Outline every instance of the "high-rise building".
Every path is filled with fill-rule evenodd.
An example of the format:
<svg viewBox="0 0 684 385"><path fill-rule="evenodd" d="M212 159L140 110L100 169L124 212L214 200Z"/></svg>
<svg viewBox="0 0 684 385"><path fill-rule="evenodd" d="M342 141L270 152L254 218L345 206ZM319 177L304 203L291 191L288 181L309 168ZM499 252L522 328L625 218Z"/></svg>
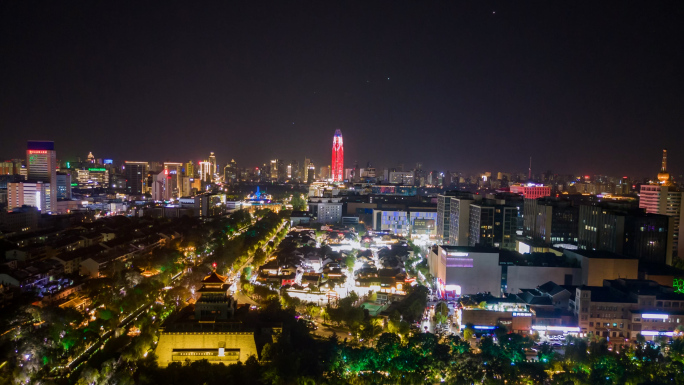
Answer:
<svg viewBox="0 0 684 385"><path fill-rule="evenodd" d="M184 176L190 177L194 177L195 175L195 171L194 162L191 160L185 164Z"/></svg>
<svg viewBox="0 0 684 385"><path fill-rule="evenodd" d="M456 246L468 246L469 242L470 205L474 202L476 198L481 198L471 193L463 192L455 196L445 196L445 201L449 200L450 203L441 203L447 206L445 215L449 217L444 220L449 221L447 229L448 233L448 238L444 238L444 244ZM440 204L441 194L438 199L438 208Z"/></svg>
<svg viewBox="0 0 684 385"><path fill-rule="evenodd" d="M329 166L321 166L320 168L319 175L319 179L322 180L326 180L330 178L330 170Z"/></svg>
<svg viewBox="0 0 684 385"><path fill-rule="evenodd" d="M211 182L212 180L212 176L211 171L212 167L210 162L208 161L202 161L204 162L199 162L198 167L199 165L199 170L200 180L203 182Z"/></svg>
<svg viewBox="0 0 684 385"><path fill-rule="evenodd" d="M25 205L35 207L41 212L53 211L47 208L52 206L51 197L48 193L49 185L41 181L22 181L15 183L8 183L7 189L8 201L8 210L21 207Z"/></svg>
<svg viewBox="0 0 684 385"><path fill-rule="evenodd" d="M437 202L437 209L436 236L437 240L442 242L444 244L448 244L450 231L450 211L451 197L457 195L457 192L451 191L438 195Z"/></svg>
<svg viewBox="0 0 684 385"><path fill-rule="evenodd" d="M168 181L171 197L179 198L182 194L182 168L183 164L179 162L164 162L164 169L168 176L169 181Z"/></svg>
<svg viewBox="0 0 684 385"><path fill-rule="evenodd" d="M124 164L124 173L126 181L126 191L129 196L141 196L145 194L147 187L147 180L148 164L147 162L125 161Z"/></svg>
<svg viewBox="0 0 684 385"><path fill-rule="evenodd" d="M481 203L472 203L470 207L468 240L469 246L476 246L495 247L505 249L514 250L516 245L516 236L518 209L514 206L498 205L492 205L488 202Z"/></svg>
<svg viewBox="0 0 684 385"><path fill-rule="evenodd" d="M303 170L303 182L306 183L310 183L308 182L309 172L309 166L311 162L312 161L308 158L306 158L304 159Z"/></svg>
<svg viewBox="0 0 684 385"><path fill-rule="evenodd" d="M333 140L332 156L331 171L330 169L331 178L333 182L342 182L344 179L343 140L341 132L338 128L335 132Z"/></svg>
<svg viewBox="0 0 684 385"><path fill-rule="evenodd" d="M518 184L510 186L510 192L513 193L522 194L524 198L529 199L533 199L550 196L551 194L551 187L539 184L527 183L529 184Z"/></svg>
<svg viewBox="0 0 684 385"><path fill-rule="evenodd" d="M214 181L214 176L218 173L217 169L217 165L216 158L214 152L211 152L209 158L210 168L209 172L210 174L210 181Z"/></svg>
<svg viewBox="0 0 684 385"><path fill-rule="evenodd" d="M673 250L673 256L684 257L684 242L679 241L684 235L684 228L681 226L683 210L682 209L682 193L677 187L673 185L670 175L667 171L667 152L664 148L663 154L661 170L657 177L659 182L640 186L640 196L639 207L645 209L647 213L660 214L674 217L674 221L673 240L672 244Z"/></svg>
<svg viewBox="0 0 684 385"><path fill-rule="evenodd" d="M644 213L643 209L634 208L628 204L614 202L595 202L581 205L579 211L578 248L586 250L592 250L607 251L639 259L641 262L646 262L671 264L674 221L674 218L663 215Z"/></svg>
<svg viewBox="0 0 684 385"><path fill-rule="evenodd" d="M169 169L164 169L164 171L157 174L152 177L152 199L156 201L167 201L171 199L173 195L173 180Z"/></svg>
<svg viewBox="0 0 684 385"><path fill-rule="evenodd" d="M56 207L56 192L53 193L57 185L57 176L56 172L57 168L56 154L53 141L28 141L27 146L27 180L34 182L39 181L45 184L45 197L46 206L42 207L43 212L55 211Z"/></svg>
<svg viewBox="0 0 684 385"><path fill-rule="evenodd" d="M314 162L309 162L307 168L307 174L306 183L310 184L313 183L313 182L315 178L315 165L312 163Z"/></svg>
<svg viewBox="0 0 684 385"><path fill-rule="evenodd" d="M279 165L280 161L278 159L274 159L270 161L270 178L272 182L277 182L279 179Z"/></svg>
<svg viewBox="0 0 684 385"><path fill-rule="evenodd" d="M71 173L63 173L59 172L61 173L57 173L57 184L56 192L58 200L71 200Z"/></svg>
<svg viewBox="0 0 684 385"><path fill-rule="evenodd" d="M535 240L554 245L557 244L576 244L578 240L578 236L579 208L575 206L571 200L552 197L544 197L536 199L525 199L524 209L525 225L526 234Z"/></svg>
<svg viewBox="0 0 684 385"><path fill-rule="evenodd" d="M238 169L236 161L234 159L230 159L232 160L224 167L224 182L227 183L237 183L238 179Z"/></svg>

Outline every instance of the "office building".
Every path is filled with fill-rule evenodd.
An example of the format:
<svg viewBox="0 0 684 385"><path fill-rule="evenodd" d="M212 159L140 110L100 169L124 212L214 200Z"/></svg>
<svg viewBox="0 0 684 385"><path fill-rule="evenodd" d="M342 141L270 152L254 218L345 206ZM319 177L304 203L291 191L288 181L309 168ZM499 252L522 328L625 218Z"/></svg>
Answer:
<svg viewBox="0 0 684 385"><path fill-rule="evenodd" d="M394 184L413 185L415 182L414 177L414 173L411 171L404 172L396 171L392 171L388 173L388 179L387 177L388 182Z"/></svg>
<svg viewBox="0 0 684 385"><path fill-rule="evenodd" d="M341 202L341 198L328 198L310 197L308 202L309 210L312 214L316 222L326 224L332 224L339 223L342 218L343 203Z"/></svg>
<svg viewBox="0 0 684 385"><path fill-rule="evenodd" d="M602 202L604 203L583 204L579 208L578 248L586 250L602 250L637 258L643 262L666 264L672 264L672 247L674 228L674 218L657 214L646 214L642 209L630 208L620 204Z"/></svg>
<svg viewBox="0 0 684 385"><path fill-rule="evenodd" d="M616 341L621 344L627 339L634 341L638 335L642 335L648 340L653 340L660 336L673 337L684 324L684 316L681 309L684 309L684 294L674 292L672 288L664 287L653 281L630 279L605 280L600 286L581 286L577 288L574 300L571 304L578 319L581 335L594 335L606 338L611 342Z"/></svg>
<svg viewBox="0 0 684 385"><path fill-rule="evenodd" d="M525 199L524 211L525 221L525 229L528 230L527 235L533 239L548 244L577 244L578 233L579 209L575 206L571 200L565 198L547 197L535 199Z"/></svg>
<svg viewBox="0 0 684 385"><path fill-rule="evenodd" d="M71 182L71 174L58 172L56 176L57 180L56 186L57 200L71 200L71 191L72 187Z"/></svg>
<svg viewBox="0 0 684 385"><path fill-rule="evenodd" d="M435 232L435 225L437 217L436 211L425 208L407 211L405 210L393 210L373 209L373 229L377 231L387 232L392 234L406 237L411 236L425 235L429 237L433 237Z"/></svg>
<svg viewBox="0 0 684 385"><path fill-rule="evenodd" d="M239 178L239 173L237 164L235 160L231 158L231 161L225 166L224 171L224 182L226 183L233 184L238 182Z"/></svg>
<svg viewBox="0 0 684 385"><path fill-rule="evenodd" d="M184 176L191 177L191 178L195 176L195 169L194 162L191 160L185 164Z"/></svg>
<svg viewBox="0 0 684 385"><path fill-rule="evenodd" d="M0 175L19 175L21 171L22 165L22 160L17 159L8 160L0 163Z"/></svg>
<svg viewBox="0 0 684 385"><path fill-rule="evenodd" d="M494 247L511 250L515 250L516 244L516 235L518 211L517 207L498 204L489 201L485 201L480 203L470 203L468 246Z"/></svg>
<svg viewBox="0 0 684 385"><path fill-rule="evenodd" d="M50 141L28 141L27 146L27 180L42 182L45 196L44 201L46 206L42 207L42 211L46 212L55 211L56 195L56 191L53 194L53 190L56 190L57 181L56 173L57 167L56 152L54 149L54 142Z"/></svg>
<svg viewBox="0 0 684 385"><path fill-rule="evenodd" d="M22 181L14 183L11 182L7 184L8 210L10 210L24 206L30 206L35 207L40 211L44 213L50 211L49 207L52 207L51 196L49 193L49 184L41 181Z"/></svg>
<svg viewBox="0 0 684 385"><path fill-rule="evenodd" d="M443 242L456 246L469 246L470 215L470 207L471 203L475 202L475 199L480 200L481 196L475 196L470 193L460 193L450 197L445 198L449 200L448 215L448 242ZM439 197L438 199L438 213L439 211Z"/></svg>
<svg viewBox="0 0 684 385"><path fill-rule="evenodd" d="M330 172L330 176L333 182L343 182L344 178L343 169L344 171L344 159L343 140L341 130L337 129L335 132L333 140L332 156L332 160Z"/></svg>
<svg viewBox="0 0 684 385"><path fill-rule="evenodd" d="M543 197L551 196L551 187L540 184L527 183L529 184L516 184L510 186L510 193L522 194L524 198L529 199L535 199Z"/></svg>
<svg viewBox="0 0 684 385"><path fill-rule="evenodd" d="M667 215L674 218L673 240L672 244L673 256L684 256L684 242L679 242L684 235L684 230L681 225L684 210L682 210L682 191L673 185L670 175L667 171L667 151L663 149L663 155L661 171L658 175L658 182L653 184L642 185L640 191L640 196L639 207L645 209L647 213Z"/></svg>
<svg viewBox="0 0 684 385"><path fill-rule="evenodd" d="M212 181L212 176L211 171L212 167L210 162L208 161L202 161L204 162L199 162L198 166L199 168L199 179L203 182L204 182L208 183Z"/></svg>
<svg viewBox="0 0 684 385"><path fill-rule="evenodd" d="M168 169L163 170L165 171L152 175L152 182L151 191L152 199L156 201L169 201L173 196L173 192L172 179Z"/></svg>
<svg viewBox="0 0 684 385"><path fill-rule="evenodd" d="M438 195L437 200L437 233L436 231L437 240L445 244L449 243L450 225L450 214L451 196L458 196L457 192L451 191L443 194Z"/></svg>
<svg viewBox="0 0 684 385"><path fill-rule="evenodd" d="M165 173L169 179L169 185L171 192L171 197L176 198L182 195L182 170L183 164L178 162L164 162L164 167Z"/></svg>
<svg viewBox="0 0 684 385"><path fill-rule="evenodd" d="M216 174L217 176L218 171L216 158L214 152L211 152L208 161L210 165L209 169L209 173L210 177L209 181L213 182L215 177Z"/></svg>
<svg viewBox="0 0 684 385"><path fill-rule="evenodd" d="M124 161L124 173L126 181L126 192L129 196L136 197L141 197L147 192L147 183L148 163L146 162Z"/></svg>

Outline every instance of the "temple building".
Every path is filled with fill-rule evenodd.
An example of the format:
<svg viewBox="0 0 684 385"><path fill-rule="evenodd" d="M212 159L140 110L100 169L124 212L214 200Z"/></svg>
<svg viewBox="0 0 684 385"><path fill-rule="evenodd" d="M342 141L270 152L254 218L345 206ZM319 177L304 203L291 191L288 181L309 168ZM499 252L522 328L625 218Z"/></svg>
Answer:
<svg viewBox="0 0 684 385"><path fill-rule="evenodd" d="M249 311L248 306L243 306L238 310L237 302L229 293L229 284L226 277L219 275L214 271L203 279L199 298L193 306L189 305L174 316L170 317L160 330L159 342L155 352L159 367L165 367L174 362L187 363L205 359L214 364L222 363L229 364L246 361L251 355L258 356L254 330L245 326L240 319L240 314L245 314Z"/></svg>

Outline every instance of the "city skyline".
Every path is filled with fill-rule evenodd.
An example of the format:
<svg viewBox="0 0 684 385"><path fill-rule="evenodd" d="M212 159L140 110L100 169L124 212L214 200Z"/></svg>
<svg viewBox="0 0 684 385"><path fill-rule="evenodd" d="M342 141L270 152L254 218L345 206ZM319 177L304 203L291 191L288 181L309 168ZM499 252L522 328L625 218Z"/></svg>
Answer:
<svg viewBox="0 0 684 385"><path fill-rule="evenodd" d="M0 157L18 157L27 139L54 138L64 158L80 156L85 150L122 160L151 159L180 161L203 158L210 150L248 166L276 157L286 159L310 158L319 164L328 158L329 132L340 129L346 133L347 160L384 165L423 163L424 168L473 172L510 167L507 171L526 170L529 156L533 156L533 169L563 173L650 176L660 149L684 140L678 108L682 103L682 51L676 49L684 8L677 3L635 9L609 2L575 7L561 4L455 3L425 7L379 3L367 4L313 6L303 11L287 4L264 8L249 4L140 6L130 24L117 22L124 9L110 4L88 4L78 10L88 17L76 17L70 5L33 7L18 3L2 12L3 31L0 42L5 58L2 80L5 86L0 101L0 125L6 128L0 148ZM669 167L675 176L684 171L684 157L673 150ZM169 148L180 159L168 159Z"/></svg>

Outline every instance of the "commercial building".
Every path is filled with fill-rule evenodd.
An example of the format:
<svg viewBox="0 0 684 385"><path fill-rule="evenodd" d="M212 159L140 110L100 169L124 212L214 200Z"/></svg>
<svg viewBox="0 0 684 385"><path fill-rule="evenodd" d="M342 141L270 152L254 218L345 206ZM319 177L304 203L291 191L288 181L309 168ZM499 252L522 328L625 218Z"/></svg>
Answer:
<svg viewBox="0 0 684 385"><path fill-rule="evenodd" d="M434 236L437 217L436 211L425 208L421 209L408 211L406 210L395 210L373 209L373 229L377 231L389 232L395 235L405 236L414 235L425 235L429 237Z"/></svg>
<svg viewBox="0 0 684 385"><path fill-rule="evenodd" d="M601 286L604 280L609 279L638 279L639 261L638 259L606 251L580 250L564 250L564 255L578 261L582 267L582 277L581 284L591 286Z"/></svg>
<svg viewBox="0 0 684 385"><path fill-rule="evenodd" d="M580 205L579 211L578 245L580 249L591 250L604 250L637 258L644 262L672 264L672 258L674 227L674 217L655 214L647 214L641 209L626 208L617 203L599 203Z"/></svg>
<svg viewBox="0 0 684 385"><path fill-rule="evenodd" d="M330 169L331 178L333 182L343 182L344 178L344 157L343 140L341 130L337 129L335 132L333 140L332 154L331 171Z"/></svg>
<svg viewBox="0 0 684 385"><path fill-rule="evenodd" d="M35 207L42 212L48 212L52 206L51 198L52 198L49 192L49 184L41 181L20 181L22 182L11 183L7 183L8 210L10 210L24 206L30 206Z"/></svg>
<svg viewBox="0 0 684 385"><path fill-rule="evenodd" d="M508 206L500 204L491 205L491 203L485 202L470 205L468 246L477 246L494 247L511 250L515 250L516 231L517 227L518 208L513 206Z"/></svg>
<svg viewBox="0 0 684 385"><path fill-rule="evenodd" d="M390 171L388 177L389 183L395 184L410 185L414 185L415 182L414 177L414 173L411 171L402 172L404 171Z"/></svg>
<svg viewBox="0 0 684 385"><path fill-rule="evenodd" d="M40 213L36 207L26 206L16 208L11 211L7 212L3 210L0 210L0 230L4 231L15 232L32 230L38 228L38 225L40 217Z"/></svg>
<svg viewBox="0 0 684 385"><path fill-rule="evenodd" d="M56 176L57 180L56 185L57 200L70 200L72 196L71 174L58 172Z"/></svg>
<svg viewBox="0 0 684 385"><path fill-rule="evenodd" d="M580 329L583 335L596 335L606 338L609 343L616 342L622 344L626 339L635 340L639 334L650 340L662 336L672 337L679 326L684 326L684 294L676 293L671 289L660 285L653 281L627 279L605 280L601 286L581 286L576 289L576 295L572 305L577 316Z"/></svg>
<svg viewBox="0 0 684 385"><path fill-rule="evenodd" d="M450 217L451 197L457 195L457 192L447 192L443 194L438 195L437 200L437 233L436 231L437 240L445 244L449 243L450 225Z"/></svg>
<svg viewBox="0 0 684 385"><path fill-rule="evenodd" d="M50 141L28 141L27 146L27 180L39 182L43 183L44 193L44 206L40 208L41 211L48 212L55 211L56 196L57 176L57 167L56 152L54 149L54 142Z"/></svg>
<svg viewBox="0 0 684 385"><path fill-rule="evenodd" d="M574 205L572 201L566 198L548 197L534 199L525 199L524 210L524 227L527 235L533 239L539 241L549 244L577 244L578 238L578 231L579 211L578 207Z"/></svg>
<svg viewBox="0 0 684 385"><path fill-rule="evenodd" d="M333 224L338 223L341 221L343 213L343 203L341 202L341 198L328 198L310 197L308 202L309 210L315 219L315 222L327 224Z"/></svg>
<svg viewBox="0 0 684 385"><path fill-rule="evenodd" d="M462 192L454 192L447 195L438 197L438 216L441 209L445 210L448 223L448 237L443 243L458 246L470 246L497 247L512 250L516 249L516 234L518 227L519 208L509 197L490 195L483 199L481 195ZM442 223L438 217L438 225Z"/></svg>
<svg viewBox="0 0 684 385"><path fill-rule="evenodd" d="M231 158L231 160L224 168L224 182L227 183L233 184L238 182L239 177L239 173L237 164L235 160Z"/></svg>
<svg viewBox="0 0 684 385"><path fill-rule="evenodd" d="M126 191L129 196L140 197L146 193L147 189L147 174L149 166L147 162L124 161L124 173L126 181Z"/></svg>
<svg viewBox="0 0 684 385"><path fill-rule="evenodd" d="M682 212L681 208L682 202L682 192L678 190L675 186L657 185L642 185L640 191L640 196L639 207L644 209L648 213L665 215L673 218L673 229L672 252L673 256L684 256L684 243L680 242L683 236L681 223L682 221Z"/></svg>
<svg viewBox="0 0 684 385"><path fill-rule="evenodd" d="M183 164L178 162L164 162L164 172L168 177L168 187L170 190L170 197L175 198L183 196L182 191L182 170Z"/></svg>
<svg viewBox="0 0 684 385"><path fill-rule="evenodd" d="M673 240L672 244L673 256L684 256L684 242L680 242L680 239L684 239L684 228L680 226L684 212L682 209L682 200L683 192L672 183L672 179L667 170L667 150L663 148L663 153L660 173L657 176L658 182L651 184L641 186L640 195L639 207L645 209L647 213L660 214L669 216L674 218Z"/></svg>
<svg viewBox="0 0 684 385"><path fill-rule="evenodd" d="M208 159L209 167L209 179L208 181L214 182L215 180L215 176L216 176L218 172L218 168L216 158L214 152L210 152L209 161Z"/></svg>
<svg viewBox="0 0 684 385"><path fill-rule="evenodd" d="M204 182L208 183L212 181L212 175L211 171L212 167L211 163L207 161L203 161L198 163L199 171L199 179L203 182Z"/></svg>
<svg viewBox="0 0 684 385"><path fill-rule="evenodd" d="M449 220L448 231L448 244L456 246L469 246L470 212L471 203L481 200L481 196L468 193L462 193L446 199L450 199L450 203L448 205L448 222ZM438 201L438 208L439 206L439 199Z"/></svg>
<svg viewBox="0 0 684 385"><path fill-rule="evenodd" d="M529 184L516 184L510 186L510 192L517 194L522 194L524 198L529 199L535 199L550 196L551 194L551 187L540 184L527 183Z"/></svg>
<svg viewBox="0 0 684 385"><path fill-rule="evenodd" d="M171 176L168 169L163 170L165 171L152 175L152 182L151 191L152 199L156 201L169 201L173 196L173 189L172 185Z"/></svg>
<svg viewBox="0 0 684 385"><path fill-rule="evenodd" d="M434 248L429 254L429 263L430 273L435 277L438 286L444 297L452 297L463 294L490 293L495 296L500 296L501 290L501 268L499 264L499 250L479 247L466 247L442 245Z"/></svg>
<svg viewBox="0 0 684 385"><path fill-rule="evenodd" d="M513 251L479 247L466 247L446 245L433 246L428 256L429 271L435 278L440 295L447 298L465 294L488 293L496 297L509 293L516 293L522 289L536 287L550 281L565 285L600 285L604 280L621 278L634 279L638 278L639 260L605 252L587 251L575 252L567 250L561 255L550 253L536 253L522 255Z"/></svg>

